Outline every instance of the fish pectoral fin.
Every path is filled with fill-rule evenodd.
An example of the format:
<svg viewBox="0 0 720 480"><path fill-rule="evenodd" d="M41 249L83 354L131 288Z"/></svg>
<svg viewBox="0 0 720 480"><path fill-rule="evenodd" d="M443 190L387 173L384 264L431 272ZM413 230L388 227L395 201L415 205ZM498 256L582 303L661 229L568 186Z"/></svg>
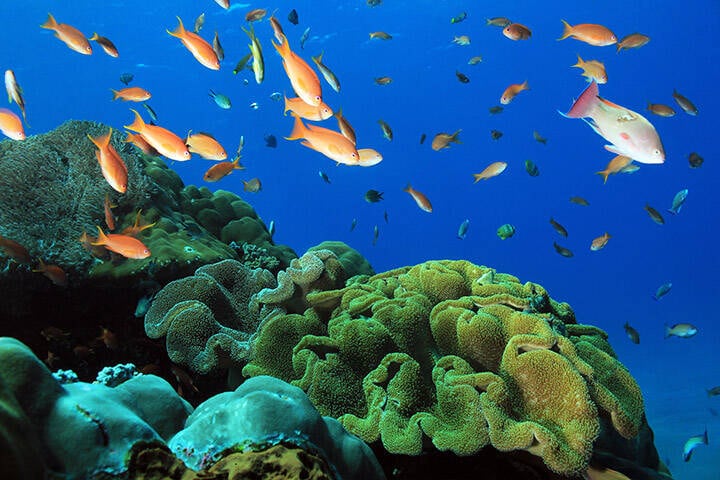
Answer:
<svg viewBox="0 0 720 480"><path fill-rule="evenodd" d="M591 119L589 120L586 118L581 119L590 126L595 132L596 133L604 138L604 135L598 124L593 120Z"/></svg>
<svg viewBox="0 0 720 480"><path fill-rule="evenodd" d="M310 141L303 140L300 144L306 147L316 151L320 151L313 145L309 142Z"/></svg>
<svg viewBox="0 0 720 480"><path fill-rule="evenodd" d="M608 151L617 155L619 155L628 156L614 145L605 145L604 148Z"/></svg>

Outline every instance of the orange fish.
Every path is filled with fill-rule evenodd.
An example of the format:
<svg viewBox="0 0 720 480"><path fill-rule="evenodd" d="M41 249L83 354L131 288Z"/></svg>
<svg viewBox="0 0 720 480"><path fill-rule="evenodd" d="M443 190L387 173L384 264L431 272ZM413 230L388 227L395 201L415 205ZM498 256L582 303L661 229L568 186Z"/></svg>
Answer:
<svg viewBox="0 0 720 480"><path fill-rule="evenodd" d="M452 134L444 133L440 133L436 134L432 141L431 148L436 151L450 147L450 142L458 144L461 143L458 137L459 133L463 130L460 129Z"/></svg>
<svg viewBox="0 0 720 480"><path fill-rule="evenodd" d="M431 213L433 210L432 206L429 200L423 193L416 190L409 184L402 191L409 193L419 208L426 212Z"/></svg>
<svg viewBox="0 0 720 480"><path fill-rule="evenodd" d="M162 155L170 159L180 161L185 161L190 160L191 155L187 147L182 139L172 132L164 128L154 125L147 125L137 111L130 109L136 115L133 124L124 127L141 135L145 141Z"/></svg>
<svg viewBox="0 0 720 480"><path fill-rule="evenodd" d="M272 39L271 42L282 58L283 66L294 90L301 99L308 104L317 107L322 103L322 98L321 85L317 75L311 67L300 57L293 52L290 48L287 38L278 45Z"/></svg>
<svg viewBox="0 0 720 480"><path fill-rule="evenodd" d="M211 44L195 33L186 31L180 17L177 17L179 24L176 30L172 32L168 30L165 31L170 35L180 39L182 43L203 66L213 70L219 70L220 64L217 55L213 49Z"/></svg>
<svg viewBox="0 0 720 480"><path fill-rule="evenodd" d="M145 224L141 225L141 214L142 210L140 209L137 213L133 225L126 228L122 230L121 234L136 237L144 230L152 227L157 223Z"/></svg>
<svg viewBox="0 0 720 480"><path fill-rule="evenodd" d="M235 170L243 170L245 167L239 164L240 157L236 157L234 161L226 161L218 163L209 168L204 174L203 179L208 182L216 182L220 180L231 173Z"/></svg>
<svg viewBox="0 0 720 480"><path fill-rule="evenodd" d="M342 114L342 110L340 109L333 114L337 120L339 129L343 136L347 138L356 145L356 136L355 132L353 128L347 120ZM361 156L361 162L362 160L362 154ZM360 154L360 151L357 152Z"/></svg>
<svg viewBox="0 0 720 480"><path fill-rule="evenodd" d="M104 202L104 214L106 225L110 231L115 229L115 218L113 214L111 209L117 206L110 203L109 195L106 194Z"/></svg>
<svg viewBox="0 0 720 480"><path fill-rule="evenodd" d="M474 180L473 184L481 180L485 180L496 176L502 173L507 167L507 163L503 162L494 162L484 169L481 173L473 174Z"/></svg>
<svg viewBox="0 0 720 480"><path fill-rule="evenodd" d="M151 94L146 90L140 87L129 87L118 90L110 89L113 93L113 100L120 99L124 101L141 102L145 101L151 98Z"/></svg>
<svg viewBox="0 0 720 480"><path fill-rule="evenodd" d="M42 259L38 259L39 265L37 269L34 269L31 271L41 273L49 279L50 279L53 284L61 287L67 286L67 278L66 274L62 268L56 265L52 264L45 264Z"/></svg>
<svg viewBox="0 0 720 480"><path fill-rule="evenodd" d="M506 88L502 95L500 99L500 104L506 105L510 103L517 94L524 90L529 90L528 83L526 79L522 84L512 84Z"/></svg>
<svg viewBox="0 0 720 480"><path fill-rule="evenodd" d="M188 134L185 142L190 152L200 155L202 158L212 160L223 160L227 159L227 154L225 150L215 138L208 133L199 132L195 134Z"/></svg>
<svg viewBox="0 0 720 480"><path fill-rule="evenodd" d="M632 163L632 159L626 156L618 155L611 160L603 171L596 172L596 174L602 175L605 183L607 182L609 175L617 173L623 171L626 167Z"/></svg>
<svg viewBox="0 0 720 480"><path fill-rule="evenodd" d="M131 143L141 150L145 154L153 156L160 156L159 152L153 147L139 134L135 134L128 132L125 142L127 143Z"/></svg>
<svg viewBox="0 0 720 480"><path fill-rule="evenodd" d="M266 16L268 10L259 8L258 9L254 9L250 11L246 14L245 18L247 22L252 22L260 20Z"/></svg>
<svg viewBox="0 0 720 480"><path fill-rule="evenodd" d="M359 157L358 165L364 167L368 167L376 165L381 162L383 158L381 154L375 150L370 148L357 149Z"/></svg>
<svg viewBox="0 0 720 480"><path fill-rule="evenodd" d="M89 40L97 42L101 47L106 54L115 58L119 57L119 53L113 42L106 37L100 36L96 33L93 33Z"/></svg>
<svg viewBox="0 0 720 480"><path fill-rule="evenodd" d="M289 111L293 112L302 118L313 121L320 121L328 119L333 115L333 111L328 105L323 102L316 106L309 105L299 97L290 98L284 97L285 101L284 114Z"/></svg>
<svg viewBox="0 0 720 480"><path fill-rule="evenodd" d="M607 75L603 62L595 60L584 61L578 54L578 62L571 66L583 69L582 76L585 76L588 82L592 81L593 79L599 84L603 84L607 83Z"/></svg>
<svg viewBox="0 0 720 480"><path fill-rule="evenodd" d="M22 90L17 82L14 72L11 70L6 70L4 79L6 90L8 94L8 100L11 104L14 101L18 106L22 113L23 118L27 124L26 118L25 103L24 99L22 95Z"/></svg>
<svg viewBox="0 0 720 480"><path fill-rule="evenodd" d="M30 263L31 261L30 255L25 247L19 243L13 240L0 236L0 251L4 252L4 254L10 257L18 263Z"/></svg>
<svg viewBox="0 0 720 480"><path fill-rule="evenodd" d="M304 139L302 145L317 151L337 162L348 165L357 165L359 160L359 155L353 143L339 132L312 125L305 126L298 115L292 114L295 119L294 127L289 137L284 137L288 140Z"/></svg>
<svg viewBox="0 0 720 480"><path fill-rule="evenodd" d="M517 23L512 23L506 26L505 26L502 32L504 36L512 40L525 40L531 38L531 32L529 28L521 24Z"/></svg>
<svg viewBox="0 0 720 480"><path fill-rule="evenodd" d="M624 37L617 45L617 53L624 49L637 48L641 47L648 43L651 39L647 36L639 33L634 33Z"/></svg>
<svg viewBox="0 0 720 480"><path fill-rule="evenodd" d="M611 237L606 231L603 235L592 240L590 248L593 251L597 251L605 247Z"/></svg>
<svg viewBox="0 0 720 480"><path fill-rule="evenodd" d="M79 53L87 55L92 54L92 49L88 40L78 29L66 24L58 24L55 19L51 14L48 14L48 20L40 27L55 31L55 36L66 44L71 49Z"/></svg>
<svg viewBox="0 0 720 480"><path fill-rule="evenodd" d="M112 127L107 135L94 138L88 135L88 137L98 149L96 153L96 157L100 165L103 176L111 187L120 193L124 193L127 189L128 178L127 167L122 159L110 142L112 133Z"/></svg>
<svg viewBox="0 0 720 480"><path fill-rule="evenodd" d="M21 119L14 113L8 109L0 108L0 132L1 132L8 137L14 140L24 140L26 137Z"/></svg>
<svg viewBox="0 0 720 480"><path fill-rule="evenodd" d="M595 24L579 24L572 26L562 19L564 30L562 36L557 40L562 40L571 37L594 46L605 46L617 43L617 37L607 28L601 25Z"/></svg>
<svg viewBox="0 0 720 480"><path fill-rule="evenodd" d="M98 238L90 245L97 246L103 246L107 249L124 257L134 259L141 259L148 258L151 254L150 250L139 240L131 236L120 234L105 234L98 225Z"/></svg>
<svg viewBox="0 0 720 480"><path fill-rule="evenodd" d="M247 181L243 181L243 190L247 192L254 193L256 193L261 190L262 186L260 180L257 178L252 178L251 180Z"/></svg>

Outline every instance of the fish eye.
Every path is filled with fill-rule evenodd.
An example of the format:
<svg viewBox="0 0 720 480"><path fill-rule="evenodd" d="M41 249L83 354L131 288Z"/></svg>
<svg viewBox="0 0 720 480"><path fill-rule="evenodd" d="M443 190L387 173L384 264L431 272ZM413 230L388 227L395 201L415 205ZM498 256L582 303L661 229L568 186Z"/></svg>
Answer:
<svg viewBox="0 0 720 480"><path fill-rule="evenodd" d="M321 97L319 96L315 96L314 99L318 101L321 101Z"/></svg>

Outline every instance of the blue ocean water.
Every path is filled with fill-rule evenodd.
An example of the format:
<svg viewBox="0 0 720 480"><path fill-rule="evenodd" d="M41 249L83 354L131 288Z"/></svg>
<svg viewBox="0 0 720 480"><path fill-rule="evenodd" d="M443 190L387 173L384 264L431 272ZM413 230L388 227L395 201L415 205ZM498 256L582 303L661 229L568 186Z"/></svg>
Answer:
<svg viewBox="0 0 720 480"><path fill-rule="evenodd" d="M133 73L133 84L150 90L159 124L183 136L188 130L210 132L232 153L244 135L243 163L246 168L214 184L203 183L202 175L212 163L201 159L170 163L186 183L233 191L250 202L265 221L276 223L275 242L291 245L298 253L327 239L343 240L365 255L377 271L443 258L468 259L543 285L555 299L571 303L579 321L603 328L622 362L630 369L644 391L648 421L655 431L657 448L677 479L720 479L720 397L709 398L705 390L720 383L716 303L720 297L720 258L717 254L719 154L714 114L720 107L714 88L720 75L717 33L720 28L720 3L713 1L516 1L498 2L385 0L374 9L362 1L315 0L266 4L237 2L226 12L211 0L7 1L0 2L0 65L14 70L27 101L29 135L43 133L70 119L94 120L120 129L132 121L131 104L111 101L110 88L120 88L119 74ZM276 10L292 46L305 60L324 51L323 61L341 80L340 94L323 85L325 103L342 111L356 130L359 147L375 148L385 159L372 168L340 166L295 142L283 140L293 122L270 96L275 91L292 96L292 89L270 40L273 34L267 20L254 25L265 54L265 82L256 84L250 71L232 74L236 62L248 52L244 16L250 8ZM561 117L587 84L574 64L578 56L604 62L610 80L599 88L602 96L648 117L659 133L668 156L664 165L641 165L637 173L612 175L605 185L597 174L613 156L602 148L605 142L581 121ZM204 69L166 29L174 30L179 15L189 30L202 11L207 19L200 35L209 40L217 29L226 55L220 71ZM614 46L594 47L572 39L556 41L562 32L561 19L575 23L597 23L609 27L620 38L637 31L652 37L645 47L617 53ZM89 36L96 31L114 41L121 57L107 57L95 43L93 56L78 55L40 27L49 12ZM533 37L525 41L510 41L484 19L502 15L531 28ZM508 85L527 80L530 86L498 115L488 113ZM682 462L684 440L707 427L711 444L697 448L690 462ZM663 338L664 326L684 322L695 324L700 332L691 339ZM435 133L460 130L461 143L436 153L429 144ZM508 169L498 177L475 184L472 176L494 161L508 162ZM431 214L421 211L403 189L409 183L427 195L435 208ZM685 115L671 98L675 88L699 107L698 116ZM647 102L671 104L679 113L664 119L645 110ZM677 217L666 213L677 190L689 189L688 200ZM230 97L233 108L221 111L207 94L210 89ZM612 237L604 250L589 251L590 240L608 231ZM666 225L656 225L643 209L647 203L664 214ZM640 345L631 343L622 329L627 321L641 333ZM495 230L507 222L517 227L514 237L502 241ZM261 192L244 193L241 180L261 179ZM384 192L384 201L370 204L362 197L369 188ZM570 231L567 239L558 236L547 221L552 216ZM651 295L665 282L673 282L670 293L657 302ZM690 169L687 158L694 151L707 160L700 168ZM531 178L523 168L526 158L538 164L540 176ZM471 221L466 239L456 239L457 228L464 219ZM379 119L393 127L394 140L383 139ZM371 31L386 31L394 37L388 41L368 39ZM571 259L554 252L553 241L575 252ZM458 34L472 38L468 47L451 43ZM278 148L265 147L264 135L276 135ZM286 20L292 7L300 14L297 27ZM378 87L373 80L381 76L392 76L392 84ZM588 199L587 208L568 202L575 195ZM308 26L311 34L301 51L298 39ZM532 139L534 130L548 139L546 146ZM465 21L451 25L449 19L465 11ZM455 71L468 75L470 83L459 83ZM478 66L466 64L476 54L484 59ZM498 141L489 136L492 129L504 132ZM320 169L330 177L329 185L318 176ZM377 224L379 237L373 246L373 230ZM332 119L322 126L337 128Z"/></svg>

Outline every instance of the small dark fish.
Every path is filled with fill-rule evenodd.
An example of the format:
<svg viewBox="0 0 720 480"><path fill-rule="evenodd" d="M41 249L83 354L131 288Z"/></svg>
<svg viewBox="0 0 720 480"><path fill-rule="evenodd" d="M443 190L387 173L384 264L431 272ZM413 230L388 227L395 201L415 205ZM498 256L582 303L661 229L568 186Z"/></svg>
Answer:
<svg viewBox="0 0 720 480"><path fill-rule="evenodd" d="M274 220L271 220L271 221L268 227L268 232L271 238L274 235L275 231L275 225Z"/></svg>
<svg viewBox="0 0 720 480"><path fill-rule="evenodd" d="M288 17L288 21L294 25L297 25L299 21L297 12L294 8L289 12Z"/></svg>
<svg viewBox="0 0 720 480"><path fill-rule="evenodd" d="M507 26L511 23L511 20L505 17L492 17L494 18L486 19L486 25L490 25L494 26L503 27L503 28Z"/></svg>
<svg viewBox="0 0 720 480"><path fill-rule="evenodd" d="M668 293L669 293L672 288L672 284L671 282L667 282L658 287L655 294L654 293L653 297L655 300L659 300Z"/></svg>
<svg viewBox="0 0 720 480"><path fill-rule="evenodd" d="M544 145L548 144L547 143L547 139L541 136L537 131L533 131L533 136L535 140Z"/></svg>
<svg viewBox="0 0 720 480"><path fill-rule="evenodd" d="M266 143L266 146L272 148L276 148L277 146L277 139L274 135L270 134L264 136L264 139Z"/></svg>
<svg viewBox="0 0 720 480"><path fill-rule="evenodd" d="M389 223L387 210L385 210L383 216L386 223Z"/></svg>
<svg viewBox="0 0 720 480"><path fill-rule="evenodd" d="M123 73L119 76L120 80L123 84L127 85L134 79L134 75L130 73Z"/></svg>
<svg viewBox="0 0 720 480"><path fill-rule="evenodd" d="M490 114L498 114L502 112L503 112L504 108L505 107L499 106L493 106L488 109Z"/></svg>
<svg viewBox="0 0 720 480"><path fill-rule="evenodd" d="M582 197L577 196L574 196L570 197L570 202L579 205L584 206L588 206L590 205L588 201Z"/></svg>
<svg viewBox="0 0 720 480"><path fill-rule="evenodd" d="M193 32L197 34L197 32L198 34L204 25L205 21L205 13L201 13L196 19L194 25Z"/></svg>
<svg viewBox="0 0 720 480"><path fill-rule="evenodd" d="M373 238L372 245L375 246L377 242L379 235L379 227L376 225L375 224L373 231Z"/></svg>
<svg viewBox="0 0 720 480"><path fill-rule="evenodd" d="M384 199L382 196L384 192L380 192L376 190L372 189L370 189L365 193L364 197L367 202L372 203L376 203Z"/></svg>
<svg viewBox="0 0 720 480"><path fill-rule="evenodd" d="M158 119L157 116L155 112L149 104L145 103L141 105L145 108L153 122L157 123Z"/></svg>
<svg viewBox="0 0 720 480"><path fill-rule="evenodd" d="M259 192L262 188L261 181L257 178L253 178L245 182L243 179L243 190L247 192L254 193Z"/></svg>
<svg viewBox="0 0 720 480"><path fill-rule="evenodd" d="M385 138L389 141L393 141L393 133L391 128L383 119L377 121L380 125L383 133L384 138Z"/></svg>
<svg viewBox="0 0 720 480"><path fill-rule="evenodd" d="M355 218L354 217L351 223L350 229L351 233L355 228L357 225L357 219Z"/></svg>
<svg viewBox="0 0 720 480"><path fill-rule="evenodd" d="M720 396L720 386L715 386L707 390L706 388L706 390L708 397Z"/></svg>
<svg viewBox="0 0 720 480"><path fill-rule="evenodd" d="M215 33L212 44L212 48L218 58L219 62L220 61L224 60L224 50L220 42L218 33L216 30Z"/></svg>
<svg viewBox="0 0 720 480"><path fill-rule="evenodd" d="M528 159L525 162L525 168L528 174L533 177L537 177L540 174L539 169L535 163L532 160Z"/></svg>
<svg viewBox="0 0 720 480"><path fill-rule="evenodd" d="M252 52L246 55L240 59L233 70L233 74L237 74L241 71L246 68L247 64L251 58L252 56Z"/></svg>
<svg viewBox="0 0 720 480"><path fill-rule="evenodd" d="M568 237L568 233L565 227L564 227L559 223L552 218L550 218L549 222L558 234L559 234L564 237Z"/></svg>
<svg viewBox="0 0 720 480"><path fill-rule="evenodd" d="M391 77L387 76L382 76L384 77L376 77L373 81L378 85L389 85L393 81Z"/></svg>
<svg viewBox="0 0 720 480"><path fill-rule="evenodd" d="M307 40L309 37L310 31L310 27L307 27L300 38L300 45L301 49L304 49L304 45Z"/></svg>
<svg viewBox="0 0 720 480"><path fill-rule="evenodd" d="M469 83L470 81L469 77L462 73L458 71L455 72L456 76L461 83Z"/></svg>
<svg viewBox="0 0 720 480"><path fill-rule="evenodd" d="M517 229L511 224L503 224L497 229L496 234L501 240L505 240L513 236Z"/></svg>
<svg viewBox="0 0 720 480"><path fill-rule="evenodd" d="M328 176L325 172L321 171L318 172L318 173L321 179L325 182L329 184L331 183L331 182Z"/></svg>
<svg viewBox="0 0 720 480"><path fill-rule="evenodd" d="M421 134L421 135L419 143L422 144L423 144L426 139L426 137L427 137L425 133Z"/></svg>
<svg viewBox="0 0 720 480"><path fill-rule="evenodd" d="M702 445L708 445L708 439L707 428L705 428L704 434L694 436L689 438L685 443L683 449L683 460L687 463L690 459L693 451L697 446Z"/></svg>
<svg viewBox="0 0 720 480"><path fill-rule="evenodd" d="M453 24L461 22L467 18L467 13L465 12L463 12L456 16L451 18L450 23Z"/></svg>
<svg viewBox="0 0 720 480"><path fill-rule="evenodd" d="M498 130L491 130L491 137L493 140L497 140L503 136L503 132L502 132Z"/></svg>
<svg viewBox="0 0 720 480"><path fill-rule="evenodd" d="M367 0L366 3L369 6L374 7L380 5L382 2L382 0Z"/></svg>
<svg viewBox="0 0 720 480"><path fill-rule="evenodd" d="M466 237L470 222L469 219L465 219L460 225L458 229L457 236L458 239L465 239Z"/></svg>
<svg viewBox="0 0 720 480"><path fill-rule="evenodd" d="M624 326L624 329L629 339L635 344L639 344L640 342L640 337L638 331L631 326L630 326L628 322L626 322Z"/></svg>
<svg viewBox="0 0 720 480"><path fill-rule="evenodd" d="M688 161L691 168L698 168L703 164L704 160L705 159L695 152L692 152L689 154Z"/></svg>
<svg viewBox="0 0 720 480"><path fill-rule="evenodd" d="M650 217L655 223L659 225L663 225L665 223L664 219L660 213L655 209L647 204L644 208L647 212Z"/></svg>
<svg viewBox="0 0 720 480"><path fill-rule="evenodd" d="M559 245L555 242L554 241L553 245L557 253L564 257L569 258L574 256L574 254L568 249Z"/></svg>
<svg viewBox="0 0 720 480"><path fill-rule="evenodd" d="M674 336L681 338L690 338L696 335L698 331L697 327L691 324L687 323L680 323L674 325L671 327L666 324L665 327L665 333L664 338L668 338Z"/></svg>
<svg viewBox="0 0 720 480"><path fill-rule="evenodd" d="M682 109L688 114L694 116L698 114L698 109L691 101L681 94L674 90L673 95L672 95L675 100Z"/></svg>

